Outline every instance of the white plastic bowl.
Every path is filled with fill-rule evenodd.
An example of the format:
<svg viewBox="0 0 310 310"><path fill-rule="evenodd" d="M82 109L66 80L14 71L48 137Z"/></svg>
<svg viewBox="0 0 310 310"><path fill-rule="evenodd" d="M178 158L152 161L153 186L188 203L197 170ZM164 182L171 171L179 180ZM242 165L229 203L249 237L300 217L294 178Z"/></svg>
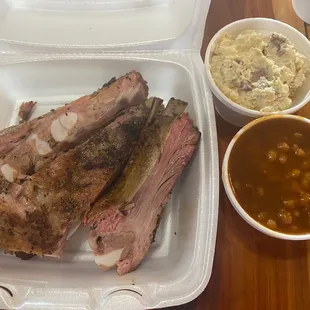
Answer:
<svg viewBox="0 0 310 310"><path fill-rule="evenodd" d="M245 108L235 103L223 94L219 88L216 85L211 75L210 66L211 57L215 46L218 40L226 33L239 33L244 30L251 29L258 31L264 34L269 34L275 32L281 33L289 39L296 47L299 51L310 59L310 42L305 36L294 28L286 24L276 20L264 18L249 18L236 21L226 26L218 31L211 40L206 51L205 58L205 63L207 74L207 80L210 88L213 93L219 100L215 100L215 107L217 111L224 119L233 124L240 127L259 117L275 114L293 114L310 101L310 73L307 77L303 86L297 90L297 94L293 99L293 106L289 109L277 112L261 112Z"/></svg>
<svg viewBox="0 0 310 310"><path fill-rule="evenodd" d="M259 231L269 236L281 239L292 240L306 240L310 239L310 233L304 234L287 234L275 231L268 228L261 224L250 216L242 207L239 203L235 196L230 180L229 176L228 167L231 152L236 143L241 136L248 130L254 126L258 125L271 119L278 118L291 118L303 122L310 124L310 120L299 116L289 115L281 115L271 115L259 118L251 122L241 129L239 131L233 138L227 148L224 158L222 168L222 178L225 190L228 197L231 203L235 209L244 220L253 227Z"/></svg>
<svg viewBox="0 0 310 310"><path fill-rule="evenodd" d="M309 24L310 24L310 1L308 0L293 0L292 3L294 9L297 15L304 21Z"/></svg>

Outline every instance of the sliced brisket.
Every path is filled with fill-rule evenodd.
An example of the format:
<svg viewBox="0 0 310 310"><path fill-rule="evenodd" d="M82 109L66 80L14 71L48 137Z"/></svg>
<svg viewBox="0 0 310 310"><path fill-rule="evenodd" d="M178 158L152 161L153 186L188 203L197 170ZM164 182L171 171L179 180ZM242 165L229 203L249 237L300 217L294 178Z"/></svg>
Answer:
<svg viewBox="0 0 310 310"><path fill-rule="evenodd" d="M115 177L119 175L139 138L142 129L148 119L150 111L150 104L142 104L131 108L108 126L97 131L89 140L61 155L40 170L22 184L13 183L8 192L0 194L0 248L10 251L20 251L31 254L59 256L68 233L70 227L76 223L105 188Z"/></svg>
<svg viewBox="0 0 310 310"><path fill-rule="evenodd" d="M200 137L199 132L188 115L183 113L186 105L184 102L172 99L163 113L143 131L141 142L131 157L127 166L115 185L103 198L98 201L84 219L84 223L93 227L89 234L89 243L94 252L96 263L106 270L115 266L120 276L137 268L147 253L153 241L162 211L177 180L197 149Z"/></svg>

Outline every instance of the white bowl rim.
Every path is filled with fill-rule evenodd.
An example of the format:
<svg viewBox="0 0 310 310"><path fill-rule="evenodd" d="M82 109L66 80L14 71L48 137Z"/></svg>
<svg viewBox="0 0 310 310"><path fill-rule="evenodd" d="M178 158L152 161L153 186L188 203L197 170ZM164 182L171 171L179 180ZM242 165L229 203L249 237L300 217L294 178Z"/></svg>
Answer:
<svg viewBox="0 0 310 310"><path fill-rule="evenodd" d="M247 130L260 123L263 122L278 118L286 118L295 119L299 121L305 122L310 125L310 120L306 118L300 116L292 115L283 115L280 114L276 115L271 115L258 118L249 123L238 131L229 144L225 153L222 166L222 179L226 193L232 205L240 216L249 224L254 228L263 233L269 236L274 237L279 239L292 240L310 240L310 233L300 234L287 234L279 232L272 230L261 224L249 215L241 206L236 198L233 190L231 184L228 171L228 165L230 157L231 152L235 144L238 140Z"/></svg>
<svg viewBox="0 0 310 310"><path fill-rule="evenodd" d="M210 41L207 48L205 55L205 65L208 79L211 84L212 89L221 97L222 97L226 100L220 101L228 107L232 109L236 112L255 118L263 116L274 115L279 115L290 114L294 113L304 106L309 102L310 98L310 93L299 103L285 110L273 112L264 112L258 111L243 107L229 99L218 87L214 81L212 75L210 71L210 67L209 56L213 49L215 41L219 39L221 35L237 24L245 24L254 20L266 21L279 24L289 29L297 34L304 42L310 46L310 42L303 34L293 27L283 22L269 18L253 17L255 18L250 18L240 19L228 24L216 32Z"/></svg>

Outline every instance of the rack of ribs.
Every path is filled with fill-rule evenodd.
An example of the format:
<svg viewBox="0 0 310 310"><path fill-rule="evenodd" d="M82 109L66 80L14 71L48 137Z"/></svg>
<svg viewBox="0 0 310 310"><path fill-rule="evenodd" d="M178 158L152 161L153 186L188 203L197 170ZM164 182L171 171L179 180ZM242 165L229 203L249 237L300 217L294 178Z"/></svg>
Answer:
<svg viewBox="0 0 310 310"><path fill-rule="evenodd" d="M140 104L145 101L148 95L148 88L146 83L138 72L133 71L117 79L113 79L104 85L102 88L90 95L84 96L68 104L50 112L40 117L10 128L5 129L0 132L0 193L9 187L12 182L16 182L32 174L53 160L60 154L70 149L79 144L89 137L90 134L99 128L107 125L114 120L117 115L131 106Z"/></svg>
<svg viewBox="0 0 310 310"><path fill-rule="evenodd" d="M179 100L171 99L165 109L156 115L153 121L146 126L141 135L140 142L130 158L127 165L122 174L113 187L100 199L95 203L93 207L84 217L84 224L92 228L89 234L89 244L94 252L95 262L105 270L116 266L118 273L122 275L136 269L147 253L153 241L160 219L163 210L176 183L182 172L196 151L200 138L200 133L184 110L187 104Z"/></svg>
<svg viewBox="0 0 310 310"><path fill-rule="evenodd" d="M63 154L59 155L55 160L47 164L28 179L21 183L13 182L0 196L0 248L13 252L17 251L44 256L52 256L59 257L62 251L64 243L72 226L87 212L98 197L113 181L120 174L139 139L142 129L149 120L150 114L154 113L154 99L132 107L125 113L119 116L107 126L96 131L88 140Z"/></svg>

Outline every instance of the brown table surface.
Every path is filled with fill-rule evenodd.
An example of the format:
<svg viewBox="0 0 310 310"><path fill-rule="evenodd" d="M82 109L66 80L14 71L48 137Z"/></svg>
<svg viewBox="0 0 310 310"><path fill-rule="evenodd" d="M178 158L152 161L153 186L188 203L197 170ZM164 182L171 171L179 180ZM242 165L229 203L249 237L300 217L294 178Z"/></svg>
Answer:
<svg viewBox="0 0 310 310"><path fill-rule="evenodd" d="M216 249L213 270L210 282L204 292L195 300L185 305L170 308L174 310L282 310L305 310L310 309L310 242L303 241L295 242L273 239L258 232L244 222L229 203L221 183L220 190L219 218ZM203 57L208 43L215 32L225 25L235 20L248 17L263 17L274 18L288 23L307 35L307 26L297 17L292 8L292 0L212 0L212 2L206 23L205 33L202 51ZM220 165L227 145L237 130L217 116Z"/></svg>

